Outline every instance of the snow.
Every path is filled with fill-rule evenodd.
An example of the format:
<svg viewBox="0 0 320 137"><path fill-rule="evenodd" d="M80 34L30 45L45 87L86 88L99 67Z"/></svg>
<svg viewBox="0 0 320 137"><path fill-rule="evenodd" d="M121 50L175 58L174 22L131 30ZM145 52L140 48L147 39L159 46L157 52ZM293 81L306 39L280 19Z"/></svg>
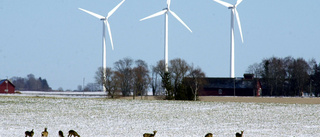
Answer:
<svg viewBox="0 0 320 137"><path fill-rule="evenodd" d="M16 96L29 96L46 97L60 97L77 98L106 98L107 93L105 92L72 92L58 92L60 91L55 92L37 91L19 91L23 94L13 94ZM12 96L12 94L2 94L2 96Z"/></svg>
<svg viewBox="0 0 320 137"><path fill-rule="evenodd" d="M320 136L320 105L302 104L253 103L219 102L208 102L147 100L124 100L81 98L43 97L15 96L0 96L0 117L1 121L0 132L0 137L5 137L24 136L24 131L34 129L35 136L39 136L45 127L48 127L49 136L58 136L58 131L62 130L66 137L68 131L72 129L76 131L83 137L121 137L125 136L132 137L140 137L145 133L151 133L157 129L157 137L202 137L207 133L211 132L214 136L227 137L235 136L235 133L244 130L244 137L267 137L271 136L284 137L316 137Z"/></svg>

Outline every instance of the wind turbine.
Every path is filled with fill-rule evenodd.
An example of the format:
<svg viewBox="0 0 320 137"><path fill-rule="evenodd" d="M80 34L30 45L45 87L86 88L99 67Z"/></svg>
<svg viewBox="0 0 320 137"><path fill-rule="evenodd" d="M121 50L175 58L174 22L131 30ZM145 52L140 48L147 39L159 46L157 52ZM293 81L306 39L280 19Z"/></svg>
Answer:
<svg viewBox="0 0 320 137"><path fill-rule="evenodd" d="M225 6L229 9L231 9L231 45L230 49L231 47L230 55L231 53L230 62L230 77L232 78L236 77L233 75L235 75L234 64L234 16L236 16L237 21L242 42L243 44L243 38L241 26L239 15L236 8L237 8L237 6L243 1L241 0L237 0L237 3L234 5L228 3L220 0L212 0L214 1L221 4L221 5Z"/></svg>
<svg viewBox="0 0 320 137"><path fill-rule="evenodd" d="M142 19L139 20L141 21L151 18L165 14L165 70L167 73L168 69L168 12L169 12L182 24L191 32L192 32L190 28L184 23L176 13L171 10L170 11L170 6L171 0L167 0L167 7L163 9L163 10L151 15L146 17Z"/></svg>
<svg viewBox="0 0 320 137"><path fill-rule="evenodd" d="M111 47L112 45L112 50L114 50L113 42L111 32L110 25L108 20L111 15L118 9L125 0L122 0L119 4L110 11L108 13L106 17L92 12L81 8L78 9L81 10L101 20L103 25L102 43L103 49L103 64L102 62L103 66L103 70L104 78L105 79L106 62L106 46L105 29L105 25L107 25L109 35L110 39ZM105 91L105 88L102 89ZM104 87L104 84L103 85Z"/></svg>

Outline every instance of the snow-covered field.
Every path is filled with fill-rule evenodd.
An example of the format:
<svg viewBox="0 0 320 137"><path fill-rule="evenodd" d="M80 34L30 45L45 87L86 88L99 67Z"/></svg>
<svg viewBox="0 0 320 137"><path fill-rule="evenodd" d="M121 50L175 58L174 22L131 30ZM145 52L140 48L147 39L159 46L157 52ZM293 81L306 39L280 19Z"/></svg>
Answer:
<svg viewBox="0 0 320 137"><path fill-rule="evenodd" d="M13 96L0 96L0 137L23 137L25 131L34 129L35 133L35 137L39 136L46 126L50 137L58 137L58 131L62 130L66 136L68 130L73 129L77 131L82 137L140 137L146 132L150 133L157 129L156 137L203 137L206 133L210 132L219 137L234 137L236 132L244 131L244 137L290 137L294 136L299 137L320 137L320 105L300 104L253 103L217 102L211 102L169 101L147 100L121 100L103 99L81 98L35 97Z"/></svg>

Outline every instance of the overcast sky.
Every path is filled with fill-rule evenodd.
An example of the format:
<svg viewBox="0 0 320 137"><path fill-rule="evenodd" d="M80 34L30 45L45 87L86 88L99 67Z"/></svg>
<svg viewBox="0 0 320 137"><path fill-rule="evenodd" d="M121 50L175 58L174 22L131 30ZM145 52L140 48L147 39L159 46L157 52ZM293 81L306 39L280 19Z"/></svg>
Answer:
<svg viewBox="0 0 320 137"><path fill-rule="evenodd" d="M106 16L109 11L122 0L4 0L0 0L0 79L10 78L15 76L24 77L31 73L38 77L45 78L53 89L61 88L74 90L83 83L85 77L85 83L94 82L94 74L102 64L102 21L78 9L82 8ZM299 0L244 0L237 8L239 13L243 31L244 43L241 42L239 31L235 25L235 76L240 77L245 73L248 66L254 63L259 63L265 58L291 56L295 58L301 57L307 60L314 58L319 64L320 58L320 46L319 42L320 34L319 13L320 0L303 1ZM194 33L191 33L171 15L169 15L169 59L181 58L192 64L201 67L208 77L230 77L230 10L223 6L211 0L172 0L171 8L191 29ZM118 10L109 18L115 48L113 52L107 35L107 67L114 67L113 63L126 57L145 60L150 66L164 58L164 15L140 22L140 19L159 11L166 7L166 0L126 0ZM224 0L234 5L237 0Z"/></svg>

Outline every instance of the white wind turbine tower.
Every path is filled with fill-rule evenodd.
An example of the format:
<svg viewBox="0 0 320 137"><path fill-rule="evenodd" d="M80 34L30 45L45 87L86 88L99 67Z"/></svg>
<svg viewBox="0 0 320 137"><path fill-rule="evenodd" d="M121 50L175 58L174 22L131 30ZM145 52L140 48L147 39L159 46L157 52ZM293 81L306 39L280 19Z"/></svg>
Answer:
<svg viewBox="0 0 320 137"><path fill-rule="evenodd" d="M165 14L165 70L167 73L168 69L168 12L169 12L181 23L191 32L192 32L190 28L180 19L176 13L171 10L170 11L170 6L171 0L167 0L167 8L165 8L161 11L144 18L139 21L141 21L151 18L161 15Z"/></svg>
<svg viewBox="0 0 320 137"><path fill-rule="evenodd" d="M103 66L104 80L105 78L106 62L106 45L105 30L105 26L106 24L108 28L109 38L110 36L110 41L112 48L113 51L114 49L113 42L111 32L110 26L108 20L111 15L118 9L125 0L122 0L119 4L110 11L108 13L106 17L92 12L81 8L78 9L81 10L101 20L103 25L102 43L103 49L103 60L102 58L103 62ZM103 86L103 91L105 91L104 84Z"/></svg>
<svg viewBox="0 0 320 137"><path fill-rule="evenodd" d="M230 55L231 53L230 62L231 60L230 65L230 77L233 78L235 77L234 62L234 15L235 15L237 20L240 33L242 42L243 44L243 38L241 26L239 15L236 8L237 8L237 6L243 1L241 0L237 0L237 3L234 5L228 3L220 0L212 0L225 6L229 9L231 9L231 45L230 49L231 47Z"/></svg>

